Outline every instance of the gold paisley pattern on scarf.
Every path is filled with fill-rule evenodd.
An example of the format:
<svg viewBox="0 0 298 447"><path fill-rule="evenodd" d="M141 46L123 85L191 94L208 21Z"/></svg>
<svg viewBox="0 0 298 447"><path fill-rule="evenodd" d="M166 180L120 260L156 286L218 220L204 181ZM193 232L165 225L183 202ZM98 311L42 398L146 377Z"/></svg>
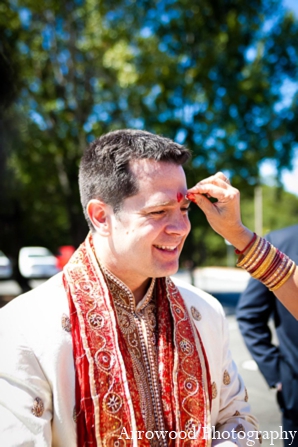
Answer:
<svg viewBox="0 0 298 447"><path fill-rule="evenodd" d="M69 304L76 375L76 411L78 446L87 443L92 447L103 445L107 447L131 447L137 443L136 439L120 438L124 429L128 434L149 430L151 426L159 430L180 431L194 427L205 427L210 417L210 401L211 387L207 360L200 336L187 309L178 289L170 279L161 278L156 281L156 295L152 300L153 280L142 302L135 308L133 295L126 286L118 281L114 284L107 280L97 262L91 233L76 252L64 270L63 281ZM169 439L150 439L142 438L142 447L174 447L177 441ZM181 447L207 447L207 441L204 437L204 433L199 431L195 440L179 440ZM148 404L154 408L150 416L148 409Z"/></svg>

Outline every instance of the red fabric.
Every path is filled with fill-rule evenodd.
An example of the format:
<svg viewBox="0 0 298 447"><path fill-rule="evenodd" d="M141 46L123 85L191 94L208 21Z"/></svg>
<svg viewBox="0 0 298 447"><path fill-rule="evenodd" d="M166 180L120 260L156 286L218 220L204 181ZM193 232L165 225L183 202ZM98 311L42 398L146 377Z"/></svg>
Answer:
<svg viewBox="0 0 298 447"><path fill-rule="evenodd" d="M94 426L94 409L91 394L88 373L88 362L85 361L84 351L80 336L80 328L74 304L72 300L69 300L73 346L75 363L76 381L76 413L75 417L77 424L77 432L78 446L84 446L86 443L92 447L97 445L94 430L89 430L90 427ZM64 276L64 286L66 290L68 290L68 286Z"/></svg>
<svg viewBox="0 0 298 447"><path fill-rule="evenodd" d="M124 430L130 437L132 431L139 430L146 432L140 408L137 388L129 355L116 320L116 315L111 296L95 257L92 238L90 234L64 269L64 284L69 302L76 376L76 400L78 447L114 446L116 440L119 446L137 446L138 441L119 437ZM157 280L158 361L160 390L162 398L164 422L168 431L188 431L194 423L196 429L201 426L198 438L191 440L168 439L168 446L207 446L207 440L202 439L203 428L207 425L211 387L207 361L199 335L195 331L190 317L183 300L178 290L169 278ZM149 441L143 436L141 442L142 447L150 446Z"/></svg>

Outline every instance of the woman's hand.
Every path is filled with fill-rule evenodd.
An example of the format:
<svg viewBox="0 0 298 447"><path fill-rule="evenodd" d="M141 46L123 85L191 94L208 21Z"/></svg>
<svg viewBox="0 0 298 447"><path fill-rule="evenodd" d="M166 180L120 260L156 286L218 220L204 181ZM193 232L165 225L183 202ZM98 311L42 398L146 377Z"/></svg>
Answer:
<svg viewBox="0 0 298 447"><path fill-rule="evenodd" d="M188 190L186 197L198 205L205 214L210 226L219 234L226 239L239 250L243 249L253 237L253 233L244 226L241 220L240 203L240 192L230 184L230 182L223 173L219 172L214 175L204 179ZM209 200L210 196L218 200L215 203Z"/></svg>

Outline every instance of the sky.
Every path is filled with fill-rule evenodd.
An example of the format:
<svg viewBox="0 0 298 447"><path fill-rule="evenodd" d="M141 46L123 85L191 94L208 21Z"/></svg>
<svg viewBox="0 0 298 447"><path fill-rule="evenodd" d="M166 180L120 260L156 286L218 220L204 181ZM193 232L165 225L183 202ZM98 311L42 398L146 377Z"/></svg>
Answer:
<svg viewBox="0 0 298 447"><path fill-rule="evenodd" d="M282 177L282 179L284 186L286 190L295 194L298 195L298 151L297 149L294 164L293 171L285 171ZM298 18L298 1L296 0L284 0L283 2L285 7L292 10Z"/></svg>
<svg viewBox="0 0 298 447"><path fill-rule="evenodd" d="M291 172L288 171L284 173L282 179L284 186L286 190L295 194L298 196L298 157L296 157L295 163L294 170Z"/></svg>
<svg viewBox="0 0 298 447"><path fill-rule="evenodd" d="M296 151L296 155L294 163L293 171L285 171L282 177L282 180L284 184L285 189L290 192L294 193L298 196L298 151ZM283 2L285 7L293 11L298 18L298 1L296 0L284 0Z"/></svg>
<svg viewBox="0 0 298 447"><path fill-rule="evenodd" d="M284 186L285 190L294 194L298 196L298 150L297 150L293 165L293 171L286 170L283 172L281 180ZM276 173L275 164L269 161L270 162L264 162L261 166L260 170L262 178L264 183L269 184L273 184L272 180Z"/></svg>
<svg viewBox="0 0 298 447"><path fill-rule="evenodd" d="M286 191L296 194L298 197L298 149L297 149L293 164L293 171L285 170L282 176L282 180L284 187ZM270 183L270 179L275 175L275 168L274 163L270 162L264 162L261 167L261 175L265 183ZM298 0L282 0L285 7L293 11L298 18Z"/></svg>
<svg viewBox="0 0 298 447"><path fill-rule="evenodd" d="M290 9L294 11L296 15L297 14L298 16L298 4L297 0L284 0L283 3L285 7Z"/></svg>

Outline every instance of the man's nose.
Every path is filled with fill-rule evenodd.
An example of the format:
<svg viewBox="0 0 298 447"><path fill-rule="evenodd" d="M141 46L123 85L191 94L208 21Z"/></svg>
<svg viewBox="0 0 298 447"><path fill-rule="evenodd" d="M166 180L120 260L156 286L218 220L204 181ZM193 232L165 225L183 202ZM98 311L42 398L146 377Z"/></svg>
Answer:
<svg viewBox="0 0 298 447"><path fill-rule="evenodd" d="M175 213L175 214L168 223L166 227L166 232L170 234L175 234L183 236L188 234L190 230L190 223L189 219L187 215L183 215L180 211L179 213Z"/></svg>

